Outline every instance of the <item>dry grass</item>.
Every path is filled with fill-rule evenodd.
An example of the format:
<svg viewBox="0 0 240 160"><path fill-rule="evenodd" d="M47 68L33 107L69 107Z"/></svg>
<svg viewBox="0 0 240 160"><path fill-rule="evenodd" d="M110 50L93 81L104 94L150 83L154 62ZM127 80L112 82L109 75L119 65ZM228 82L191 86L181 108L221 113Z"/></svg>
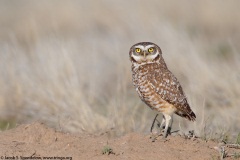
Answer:
<svg viewBox="0 0 240 160"><path fill-rule="evenodd" d="M131 76L130 63L128 59L128 52L131 45L141 41L151 41L160 45L163 51L163 55L169 67L181 82L191 105L197 116L197 123L192 123L180 118L175 118L175 127L180 126L183 131L194 129L197 134L206 138L231 139L237 135L240 130L239 100L240 92L239 84L240 78L240 48L239 44L240 36L240 26L239 1L187 1L123 1L112 1L108 0L96 1L9 1L0 1L0 115L3 120L9 120L20 123L38 120L55 127L59 127L67 131L76 132L86 131L91 132L100 132L114 127L118 136L130 131L149 132L151 122L154 117L154 113L140 101L131 84Z"/></svg>

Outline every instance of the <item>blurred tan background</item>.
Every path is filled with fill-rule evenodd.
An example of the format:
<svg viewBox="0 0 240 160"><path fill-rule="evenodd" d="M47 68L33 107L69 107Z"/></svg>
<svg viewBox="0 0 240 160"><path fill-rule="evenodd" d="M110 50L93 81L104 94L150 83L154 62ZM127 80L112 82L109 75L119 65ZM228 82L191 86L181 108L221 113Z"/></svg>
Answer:
<svg viewBox="0 0 240 160"><path fill-rule="evenodd" d="M162 49L165 60L171 70L179 79L185 91L192 108L197 116L197 122L193 123L175 116L174 128L186 132L194 129L197 135L207 138L225 138L229 139L236 136L240 130L240 84L240 16L239 11L240 1L207 0L199 1L173 1L153 0L145 1L141 0L119 1L103 0L95 1L91 0L87 1L73 0L66 1L58 0L47 1L27 0L18 1L1 0L0 5L0 125L3 130L13 127L17 124L39 121L62 130L73 132L85 132L98 133L114 128L114 135L121 135L132 131L144 133L149 133L150 126L155 113L140 101L131 83L131 67L128 56L129 49L133 44L143 41L151 41L159 45Z"/></svg>

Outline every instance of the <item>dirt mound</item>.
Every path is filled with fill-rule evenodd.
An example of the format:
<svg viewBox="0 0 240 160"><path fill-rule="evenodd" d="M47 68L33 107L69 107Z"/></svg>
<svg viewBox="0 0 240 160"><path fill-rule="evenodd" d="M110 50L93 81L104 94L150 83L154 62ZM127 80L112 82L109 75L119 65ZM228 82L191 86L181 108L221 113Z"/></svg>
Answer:
<svg viewBox="0 0 240 160"><path fill-rule="evenodd" d="M82 134L73 134L58 132L51 128L49 128L42 124L38 123L26 125L21 125L16 128L0 133L0 153L1 159L13 158L17 159L64 159L92 159L104 160L107 159L152 159L150 160L159 159L199 159L218 159L219 154L214 147L218 146L218 143L210 141L205 142L200 139L188 139L178 136L169 136L168 141L161 141L160 139L153 142L149 139L149 136L136 133L131 133L119 138L108 138L108 134L106 133L98 135Z"/></svg>

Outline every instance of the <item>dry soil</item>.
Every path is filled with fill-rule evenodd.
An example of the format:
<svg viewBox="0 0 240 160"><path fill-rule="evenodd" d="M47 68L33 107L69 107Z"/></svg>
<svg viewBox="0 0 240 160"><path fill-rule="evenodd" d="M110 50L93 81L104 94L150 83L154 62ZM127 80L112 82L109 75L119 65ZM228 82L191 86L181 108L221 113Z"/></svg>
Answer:
<svg viewBox="0 0 240 160"><path fill-rule="evenodd" d="M130 133L118 138L110 138L107 132L96 135L90 134L72 134L59 132L40 123L35 123L21 125L15 128L0 133L0 158L3 159L55 159L70 159L79 160L83 159L94 160L101 160L116 159L122 160L126 159L135 160L154 160L161 159L168 160L180 159L184 160L189 159L193 160L214 159L219 159L220 153L215 149L220 146L217 142L209 141L204 141L199 138L185 138L181 136L169 136L166 141L162 141L160 137L154 142L151 141L150 136L137 133ZM226 147L224 148L229 152L233 153L240 149L233 149ZM229 157L226 159L230 159L234 157Z"/></svg>

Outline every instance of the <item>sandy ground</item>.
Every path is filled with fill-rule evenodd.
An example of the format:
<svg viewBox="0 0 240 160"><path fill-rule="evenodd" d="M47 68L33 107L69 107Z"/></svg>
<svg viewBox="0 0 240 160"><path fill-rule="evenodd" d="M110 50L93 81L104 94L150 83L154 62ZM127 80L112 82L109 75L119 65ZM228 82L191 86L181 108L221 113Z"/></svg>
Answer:
<svg viewBox="0 0 240 160"><path fill-rule="evenodd" d="M32 123L34 124L21 125L13 129L5 131L0 133L0 158L3 159L45 159L49 158L56 159L72 159L76 160L85 159L96 159L100 160L113 159L144 159L154 160L157 159L193 159L197 160L210 159L219 159L219 152L213 148L219 145L217 142L210 141L206 142L198 138L187 139L180 136L169 136L167 141L162 141L160 137L155 142L151 142L150 135L144 135L136 133L130 133L124 136L117 138L109 138L108 132L97 135L85 134L72 134L59 132L40 123ZM227 148L228 151L234 152L234 150ZM104 151L107 154L103 154Z"/></svg>

